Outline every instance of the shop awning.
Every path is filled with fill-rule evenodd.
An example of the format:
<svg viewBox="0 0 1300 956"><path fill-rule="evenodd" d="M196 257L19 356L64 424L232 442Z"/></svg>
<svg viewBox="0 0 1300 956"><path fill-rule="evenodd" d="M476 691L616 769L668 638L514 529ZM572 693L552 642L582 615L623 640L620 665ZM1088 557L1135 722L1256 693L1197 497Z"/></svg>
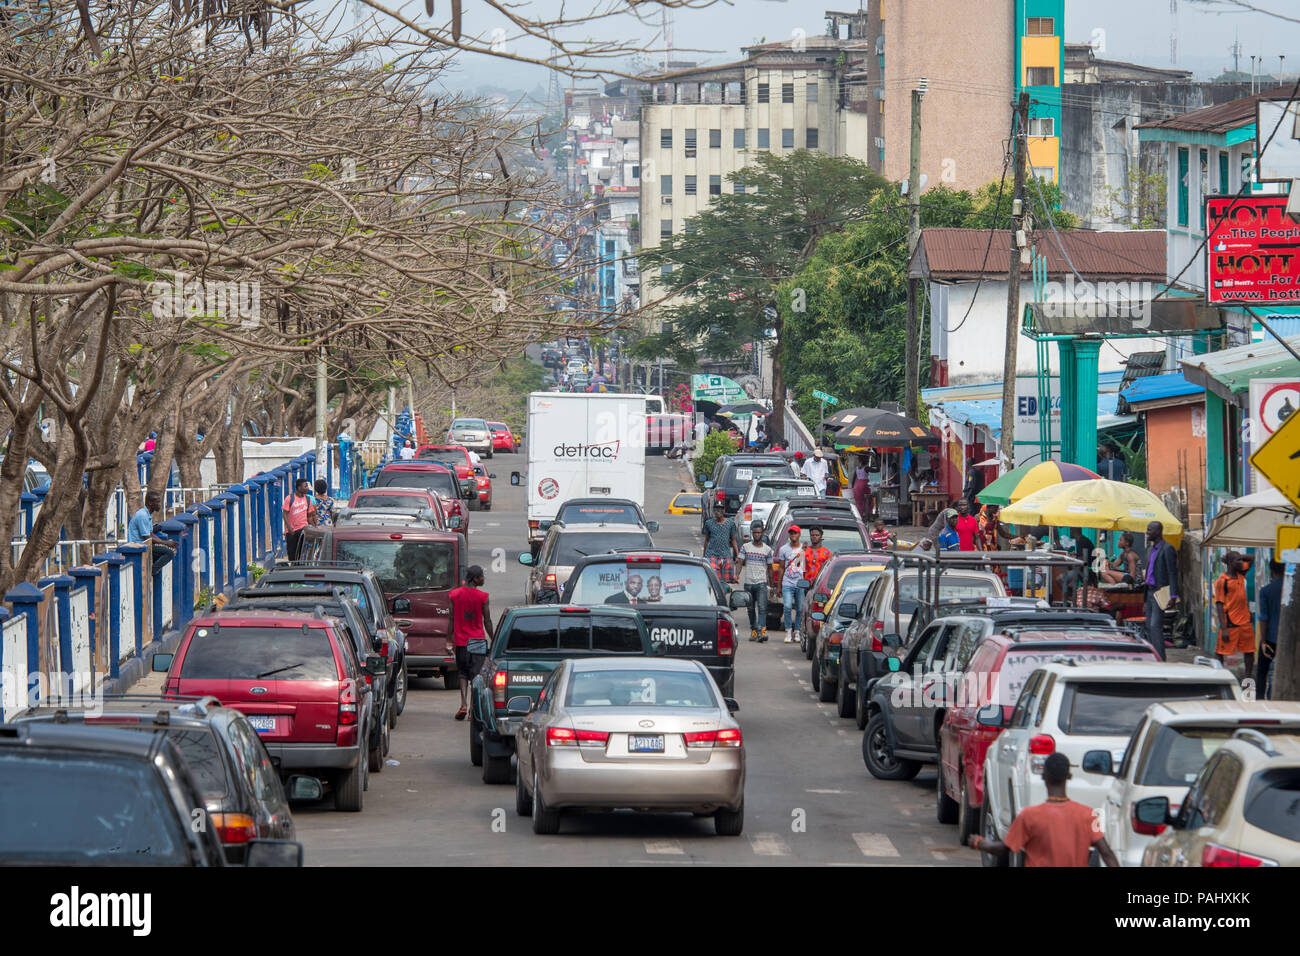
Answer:
<svg viewBox="0 0 1300 956"><path fill-rule="evenodd" d="M1226 401L1245 407L1251 379L1263 378L1300 378L1300 363L1277 341L1271 338L1266 341L1256 342L1182 360L1185 377L1189 382L1203 387ZM1300 334L1285 339L1293 349L1300 350Z"/></svg>
<svg viewBox="0 0 1300 956"><path fill-rule="evenodd" d="M1187 381L1183 373L1179 372L1139 378L1121 392L1121 396L1130 406L1143 403L1161 401L1195 395L1202 395L1205 390L1202 386Z"/></svg>

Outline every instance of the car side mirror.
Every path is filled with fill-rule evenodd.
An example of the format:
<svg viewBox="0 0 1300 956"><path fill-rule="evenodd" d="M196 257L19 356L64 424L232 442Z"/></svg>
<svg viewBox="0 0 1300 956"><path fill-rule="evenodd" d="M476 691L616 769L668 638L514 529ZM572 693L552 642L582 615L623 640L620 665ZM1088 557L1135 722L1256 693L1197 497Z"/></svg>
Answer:
<svg viewBox="0 0 1300 956"><path fill-rule="evenodd" d="M714 483L710 480L705 480L703 485L706 490L710 490L714 487Z"/></svg>
<svg viewBox="0 0 1300 956"><path fill-rule="evenodd" d="M383 657L376 655L370 655L366 657L365 668L367 673L373 676L383 676L386 672L386 663Z"/></svg>
<svg viewBox="0 0 1300 956"><path fill-rule="evenodd" d="M732 698L724 698L724 702L729 713L733 714L739 711L740 705L736 699Z"/></svg>
<svg viewBox="0 0 1300 956"><path fill-rule="evenodd" d="M287 799L291 801L312 801L321 799L323 795L323 787L319 779L308 775L297 774L289 776L285 790Z"/></svg>
<svg viewBox="0 0 1300 956"><path fill-rule="evenodd" d="M510 698L507 702L506 711L508 717L518 717L525 716L533 710L534 704L533 699L526 695L521 695Z"/></svg>
<svg viewBox="0 0 1300 956"><path fill-rule="evenodd" d="M859 609L857 604L851 603L847 603L840 606L838 610L838 616L848 619L856 618Z"/></svg>
<svg viewBox="0 0 1300 956"><path fill-rule="evenodd" d="M534 561L534 556L529 552L525 552L518 554L517 559L520 564L527 566L532 565Z"/></svg>
<svg viewBox="0 0 1300 956"><path fill-rule="evenodd" d="M653 656L661 657L666 656L666 646L663 642L651 642L651 651Z"/></svg>
<svg viewBox="0 0 1300 956"><path fill-rule="evenodd" d="M303 847L296 841L255 839L247 843L244 867L302 867Z"/></svg>
<svg viewBox="0 0 1300 956"><path fill-rule="evenodd" d="M886 660L889 671L896 672L900 670L901 666L901 659L897 657L888 657Z"/></svg>
<svg viewBox="0 0 1300 956"><path fill-rule="evenodd" d="M810 616L812 620L819 622L824 622L826 618L825 613L820 611L812 612Z"/></svg>
<svg viewBox="0 0 1300 956"><path fill-rule="evenodd" d="M498 476L494 473L491 473L487 476L491 479L495 480Z"/></svg>
<svg viewBox="0 0 1300 956"><path fill-rule="evenodd" d="M977 723L982 726L994 728L1001 728L1003 725L1003 710L1000 704L995 703L984 706L977 711L976 718Z"/></svg>
<svg viewBox="0 0 1300 956"><path fill-rule="evenodd" d="M1104 775L1114 775L1112 756L1110 752L1105 750L1091 750L1084 754L1081 764L1081 769L1086 772Z"/></svg>
<svg viewBox="0 0 1300 956"><path fill-rule="evenodd" d="M652 520L646 522L647 531L652 534L657 534L661 528L657 521Z"/></svg>
<svg viewBox="0 0 1300 956"><path fill-rule="evenodd" d="M735 610L749 606L751 602L751 597L748 592L741 590L734 590L729 594L728 601L728 605L731 610Z"/></svg>
<svg viewBox="0 0 1300 956"><path fill-rule="evenodd" d="M887 634L882 638L882 646L889 647L897 648L902 646L903 642L901 636L895 633Z"/></svg>
<svg viewBox="0 0 1300 956"><path fill-rule="evenodd" d="M411 613L411 604L409 599L400 597L393 599L391 606L391 612L395 614L401 614L403 615Z"/></svg>
<svg viewBox="0 0 1300 956"><path fill-rule="evenodd" d="M154 672L167 672L170 668L175 655L169 653L156 653L152 655L151 664L151 670Z"/></svg>
<svg viewBox="0 0 1300 956"><path fill-rule="evenodd" d="M510 482L511 486L519 486L522 482L522 475L517 471L511 473Z"/></svg>
<svg viewBox="0 0 1300 956"><path fill-rule="evenodd" d="M540 520L539 523L539 530L545 531L549 529L554 524L554 520Z"/></svg>
<svg viewBox="0 0 1300 956"><path fill-rule="evenodd" d="M1137 822L1153 828L1174 824L1170 816L1170 806L1169 799L1164 796L1154 796L1137 801L1133 806L1133 816Z"/></svg>

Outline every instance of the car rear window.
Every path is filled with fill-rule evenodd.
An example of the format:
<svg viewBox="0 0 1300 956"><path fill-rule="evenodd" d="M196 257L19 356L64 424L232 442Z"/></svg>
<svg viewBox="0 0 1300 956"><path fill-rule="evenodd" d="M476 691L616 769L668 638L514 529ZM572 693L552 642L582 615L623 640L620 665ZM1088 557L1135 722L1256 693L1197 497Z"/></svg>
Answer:
<svg viewBox="0 0 1300 956"><path fill-rule="evenodd" d="M162 785L147 762L108 754L70 754L4 751L0 757L0 859L7 863L28 861L97 864L115 863L176 865L188 863L188 848Z"/></svg>
<svg viewBox="0 0 1300 956"><path fill-rule="evenodd" d="M998 583L990 579L947 573L940 576L939 593L940 600L980 598L999 595ZM898 610L904 613L914 612L919 604L920 584L915 573L908 574L904 572L899 579L899 587L901 603Z"/></svg>
<svg viewBox="0 0 1300 956"><path fill-rule="evenodd" d="M1006 706L1014 706L1025 682L1033 671L1062 657L1082 663L1116 660L1154 660L1153 652L1142 648L1131 649L1090 645L1081 638L1078 648L1058 645L1033 649L1009 648L995 679L994 685L998 702ZM1098 634L1092 638L1101 644L1113 641L1114 635ZM1134 721L1127 734L1137 725Z"/></svg>
<svg viewBox="0 0 1300 956"><path fill-rule="evenodd" d="M1139 772L1136 783L1147 786L1187 786L1193 783L1206 762L1235 731L1235 727L1201 727L1185 725L1164 725L1156 732L1147 749L1147 755Z"/></svg>
<svg viewBox="0 0 1300 956"><path fill-rule="evenodd" d="M459 486L457 480L449 472L391 471L382 471L376 476L374 487L398 486L403 487L413 487L430 491L448 498L455 499L459 497Z"/></svg>
<svg viewBox="0 0 1300 956"><path fill-rule="evenodd" d="M336 589L342 590L356 606L363 620L378 625L378 620L367 594L367 589L361 583L330 581L322 580L271 580L268 585L278 588L291 588L314 589L325 591Z"/></svg>
<svg viewBox="0 0 1300 956"><path fill-rule="evenodd" d="M574 566L584 557L621 549L653 548L653 540L645 530L613 533L595 532L561 532L557 537L555 548L548 560L551 565L566 566Z"/></svg>
<svg viewBox="0 0 1300 956"><path fill-rule="evenodd" d="M466 453L458 450L442 450L424 449L418 453L417 457L421 460L443 463L453 466L466 466L469 462Z"/></svg>
<svg viewBox="0 0 1300 956"><path fill-rule="evenodd" d="M191 730L171 729L166 735L175 742L184 756L202 796L209 798L224 796L228 790L224 762L222 758L220 744L211 730Z"/></svg>
<svg viewBox="0 0 1300 956"><path fill-rule="evenodd" d="M754 501L760 503L778 501L794 497L814 497L815 489L812 485L793 482L780 482L778 483L763 483L756 486Z"/></svg>
<svg viewBox="0 0 1300 956"><path fill-rule="evenodd" d="M822 545L833 553L837 553L864 550L867 544L866 539L857 528L839 528L822 526L823 530Z"/></svg>
<svg viewBox="0 0 1300 956"><path fill-rule="evenodd" d="M631 505L595 503L591 504L566 504L561 506L556 520L569 523L626 524L638 526L642 523L635 507Z"/></svg>
<svg viewBox="0 0 1300 956"><path fill-rule="evenodd" d="M421 495L377 494L362 494L357 496L353 507L360 508L424 509L430 507L429 499Z"/></svg>
<svg viewBox="0 0 1300 956"><path fill-rule="evenodd" d="M325 629L320 627L200 627L194 631L182 662L181 679L237 680L256 680L273 676L278 680L338 680L339 676L331 644Z"/></svg>
<svg viewBox="0 0 1300 956"><path fill-rule="evenodd" d="M454 546L449 542L410 540L341 540L336 537L335 558L341 561L356 561L373 571L381 588L388 594L422 591L449 590L456 586L457 569Z"/></svg>
<svg viewBox="0 0 1300 956"><path fill-rule="evenodd" d="M780 462L771 463L749 463L728 465L724 473L722 484L729 488L746 486L752 479L764 477L792 476L791 468L788 464Z"/></svg>
<svg viewBox="0 0 1300 956"><path fill-rule="evenodd" d="M459 429L471 429L486 430L487 424L483 419L456 419L451 426L452 430Z"/></svg>
<svg viewBox="0 0 1300 956"><path fill-rule="evenodd" d="M573 582L572 603L580 605L607 604L657 604L691 606L714 606L718 602L706 569L700 565L669 561L654 563L599 562L582 569Z"/></svg>
<svg viewBox="0 0 1300 956"><path fill-rule="evenodd" d="M577 671L571 677L565 701L567 707L596 707L627 706L640 708L663 707L718 708L709 679L703 674L638 668L634 670Z"/></svg>
<svg viewBox="0 0 1300 956"><path fill-rule="evenodd" d="M1143 682L1131 681L1070 682L1065 691L1058 720L1060 726L1070 735L1125 736L1131 735L1148 706L1153 703L1175 700L1207 700L1228 699L1232 696L1228 685L1220 683Z"/></svg>
<svg viewBox="0 0 1300 956"><path fill-rule="evenodd" d="M1246 822L1277 836L1293 841L1300 841L1300 813L1297 809L1300 805L1300 767L1282 767L1257 772L1251 779L1244 803L1244 815Z"/></svg>
<svg viewBox="0 0 1300 956"><path fill-rule="evenodd" d="M883 567L867 570L856 570L845 572L838 576L838 581L833 583L828 581L832 588L838 583L842 591L851 588L856 590L860 589L864 594L869 585L882 573Z"/></svg>
<svg viewBox="0 0 1300 956"><path fill-rule="evenodd" d="M568 613L520 615L514 619L505 638L505 644L497 649L496 654L578 652L592 651L600 653L643 653L643 647L639 623L627 617L600 614Z"/></svg>

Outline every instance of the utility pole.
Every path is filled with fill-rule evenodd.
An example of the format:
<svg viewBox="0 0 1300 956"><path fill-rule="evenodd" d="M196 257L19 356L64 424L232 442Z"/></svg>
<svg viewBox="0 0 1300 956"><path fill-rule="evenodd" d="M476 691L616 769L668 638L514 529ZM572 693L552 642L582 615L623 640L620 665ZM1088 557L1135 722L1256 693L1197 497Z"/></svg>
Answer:
<svg viewBox="0 0 1300 956"><path fill-rule="evenodd" d="M1300 569L1300 565L1289 561L1285 566L1287 570L1282 589L1276 658L1273 667L1273 698L1281 700L1300 700ZM1265 688L1257 688L1256 694L1261 696Z"/></svg>
<svg viewBox="0 0 1300 956"><path fill-rule="evenodd" d="M1028 261L1029 250L1027 239L1023 232L1024 218L1025 169L1024 134L1027 129L1029 94L1022 91L1018 101L1012 139L1012 161L1014 165L1014 186L1012 206L1013 224L1009 258L1006 327L1006 349L1003 379L1001 451L1005 469L1014 468L1014 440L1017 358L1020 321L1021 264Z"/></svg>
<svg viewBox="0 0 1300 956"><path fill-rule="evenodd" d="M916 89L911 92L911 134L908 191L909 210L908 255L909 266L919 240L920 224L920 204L921 100L928 83L927 78L921 78ZM919 368L920 354L919 279L908 276L907 285L907 316L905 358L905 408L908 416L914 419L918 417Z"/></svg>

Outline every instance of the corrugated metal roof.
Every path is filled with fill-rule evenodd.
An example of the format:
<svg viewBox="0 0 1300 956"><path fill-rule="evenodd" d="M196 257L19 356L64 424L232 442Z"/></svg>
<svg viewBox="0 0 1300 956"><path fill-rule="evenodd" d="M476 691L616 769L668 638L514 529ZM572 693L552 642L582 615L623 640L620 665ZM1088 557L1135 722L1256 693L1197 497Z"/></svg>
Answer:
<svg viewBox="0 0 1300 956"><path fill-rule="evenodd" d="M1121 397L1131 405L1182 396L1203 394L1205 389L1201 386L1188 382L1182 372L1140 378L1120 392Z"/></svg>
<svg viewBox="0 0 1300 956"><path fill-rule="evenodd" d="M1275 340L1271 338L1266 341L1253 343L1181 360L1188 381L1199 385L1228 401L1244 406L1251 378L1300 377L1300 362ZM1286 339L1291 348L1300 351L1300 336L1293 336Z"/></svg>
<svg viewBox="0 0 1300 956"><path fill-rule="evenodd" d="M982 399L972 398L936 401L932 402L926 391L937 392L943 389L924 390L922 394L926 402L953 422L985 427L995 436L1001 434L1002 400L990 398ZM1102 429L1134 420L1134 416L1117 415L1118 392L1104 392L1098 394L1098 428Z"/></svg>
<svg viewBox="0 0 1300 956"><path fill-rule="evenodd" d="M1285 97L1291 91L1283 86L1254 95L1158 120L1137 124L1134 129L1170 129L1182 131L1225 133L1255 122L1257 110L1256 105L1259 100L1276 98L1280 94Z"/></svg>
<svg viewBox="0 0 1300 956"><path fill-rule="evenodd" d="M1163 282L1165 278L1167 234L1164 229L1100 231L1080 230L1060 230L1060 244L1081 276L1089 280L1130 280ZM909 276L948 281L972 280L981 275L994 278L1006 276L1012 238L1009 230L994 230L991 244L988 230L935 227L923 230L909 269ZM1037 232L1031 235L1038 251L1046 259L1048 276L1060 278L1074 274L1051 232ZM1021 266L1021 276L1026 279L1032 276L1031 265Z"/></svg>

